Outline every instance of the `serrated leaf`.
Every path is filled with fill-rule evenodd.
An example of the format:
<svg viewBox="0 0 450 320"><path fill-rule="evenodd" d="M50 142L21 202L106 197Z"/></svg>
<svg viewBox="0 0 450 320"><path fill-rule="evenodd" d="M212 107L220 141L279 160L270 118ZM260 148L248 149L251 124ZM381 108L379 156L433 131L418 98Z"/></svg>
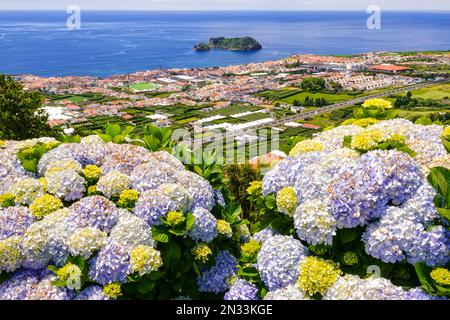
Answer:
<svg viewBox="0 0 450 320"><path fill-rule="evenodd" d="M160 230L156 227L152 229L152 233L153 239L159 242L164 243L168 243L170 238L170 236L166 233L164 231Z"/></svg>

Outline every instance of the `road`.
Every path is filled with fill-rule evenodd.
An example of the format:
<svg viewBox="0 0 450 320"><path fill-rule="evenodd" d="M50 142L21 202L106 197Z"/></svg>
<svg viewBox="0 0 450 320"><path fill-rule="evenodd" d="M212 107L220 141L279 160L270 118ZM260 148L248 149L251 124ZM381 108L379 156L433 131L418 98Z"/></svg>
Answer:
<svg viewBox="0 0 450 320"><path fill-rule="evenodd" d="M214 135L194 140L195 144L205 144L213 142L217 139L221 141L228 141L225 139L233 138L245 134L247 131L252 130L280 126L286 123L306 119L322 114L328 113L339 109L343 109L359 103L361 103L368 99L380 98L399 93L418 89L435 84L438 84L444 82L448 82L448 79L443 81L435 82L428 82L397 88L391 90L369 95L323 107L316 110L304 112L291 116L279 119L275 119L271 122L266 123L241 130Z"/></svg>

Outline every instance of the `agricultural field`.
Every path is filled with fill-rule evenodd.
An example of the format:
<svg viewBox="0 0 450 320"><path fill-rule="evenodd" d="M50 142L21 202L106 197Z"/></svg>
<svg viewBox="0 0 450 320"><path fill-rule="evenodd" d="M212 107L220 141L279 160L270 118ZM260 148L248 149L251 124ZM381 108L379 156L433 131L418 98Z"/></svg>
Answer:
<svg viewBox="0 0 450 320"><path fill-rule="evenodd" d="M306 92L298 88L293 88L289 87L278 90L273 90L262 92L257 94L257 96L265 98L271 100L276 103L277 102L282 103L293 104L295 100L302 102L308 97L311 99L319 99L323 98L330 103L334 103L352 99L354 96L345 93L341 94L334 94L318 92Z"/></svg>
<svg viewBox="0 0 450 320"><path fill-rule="evenodd" d="M428 99L435 99L439 100L444 99L449 99L450 97L450 83L445 83L447 84L441 84L423 88L421 89L412 91L413 97L417 98Z"/></svg>

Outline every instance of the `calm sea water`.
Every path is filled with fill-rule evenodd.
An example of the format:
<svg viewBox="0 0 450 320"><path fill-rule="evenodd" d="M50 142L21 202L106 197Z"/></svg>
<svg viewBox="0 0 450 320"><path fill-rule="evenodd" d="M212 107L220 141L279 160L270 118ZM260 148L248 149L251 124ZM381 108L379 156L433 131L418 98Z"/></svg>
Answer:
<svg viewBox="0 0 450 320"><path fill-rule="evenodd" d="M450 13L386 12L382 15L382 30L368 30L366 26L367 12L134 12L82 12L81 30L70 31L66 29L66 12L0 12L0 73L17 74L28 73L45 76L82 75L103 76L158 68L216 66L265 61L285 57L295 53L334 54L348 54L379 50L405 51L410 50L437 50L450 49ZM251 36L260 41L265 49L258 52L240 52L214 51L202 53L192 51L193 44L206 41L213 36L246 36Z"/></svg>

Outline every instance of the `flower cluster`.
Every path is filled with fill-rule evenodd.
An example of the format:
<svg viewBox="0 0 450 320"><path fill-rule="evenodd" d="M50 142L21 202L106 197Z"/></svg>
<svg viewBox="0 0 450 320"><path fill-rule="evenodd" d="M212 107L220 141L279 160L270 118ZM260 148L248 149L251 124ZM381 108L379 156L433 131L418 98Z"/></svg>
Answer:
<svg viewBox="0 0 450 320"><path fill-rule="evenodd" d="M237 260L227 251L221 251L215 258L216 262L214 266L209 269L202 270L202 274L197 278L197 282L200 292L207 292L218 293L225 292L228 288L228 279L236 274L237 270Z"/></svg>
<svg viewBox="0 0 450 320"><path fill-rule="evenodd" d="M0 284L0 299L93 299L97 300L115 299L123 295L123 285L133 277L143 277L160 269L163 265L162 253L157 249L151 227L157 225L169 214L174 225L186 221L186 212L193 212L192 227L185 236L200 243L197 254L200 260L207 261L213 250L200 250L200 246L211 241L220 234L228 238L232 236L232 228L228 222L216 219L210 211L216 203L217 196L210 184L199 176L185 170L181 162L166 152L151 153L142 147L105 143L97 136L82 138L81 143L61 144L48 149L38 161L36 172L28 172L21 165L15 153L40 143L51 142L42 139L22 142L7 141L0 150L0 194L1 198L0 219L0 273L6 272L12 274L9 279ZM236 273L237 260L224 250L216 259L216 267L205 271L202 279L217 289L218 282L214 274L220 273L222 278L221 292L225 292L228 278Z"/></svg>
<svg viewBox="0 0 450 320"><path fill-rule="evenodd" d="M244 280L240 279L238 279L231 287L224 297L225 300L258 300L258 288L254 285Z"/></svg>
<svg viewBox="0 0 450 320"><path fill-rule="evenodd" d="M296 282L298 275L298 266L301 260L306 256L308 252L307 248L302 245L300 241L288 236L276 235L264 241L257 257L257 267L263 281L269 290L275 290Z"/></svg>

